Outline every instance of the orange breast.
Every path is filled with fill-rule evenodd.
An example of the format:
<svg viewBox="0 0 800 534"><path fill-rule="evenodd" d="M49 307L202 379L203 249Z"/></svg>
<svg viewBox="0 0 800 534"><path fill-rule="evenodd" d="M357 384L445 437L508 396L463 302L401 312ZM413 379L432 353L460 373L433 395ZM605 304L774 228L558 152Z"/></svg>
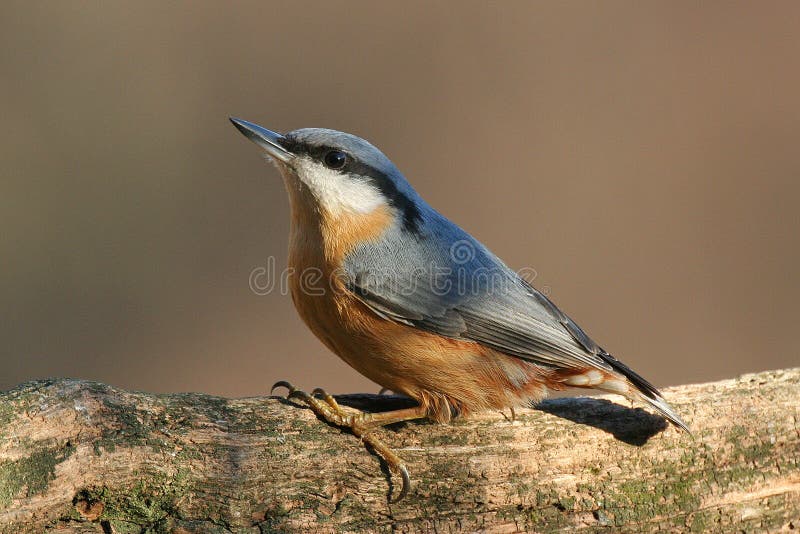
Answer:
<svg viewBox="0 0 800 534"><path fill-rule="evenodd" d="M388 207L378 209L367 215L331 216L293 207L289 262L291 270L290 285L293 301L302 319L322 342L357 371L384 387L413 397L426 406L431 417L444 422L451 417L451 407L460 413L513 406L542 398L546 391L542 386L548 379L540 368L469 341L454 340L381 318L367 307L345 288L339 271L343 259L358 243L378 238L393 221L393 214Z"/></svg>

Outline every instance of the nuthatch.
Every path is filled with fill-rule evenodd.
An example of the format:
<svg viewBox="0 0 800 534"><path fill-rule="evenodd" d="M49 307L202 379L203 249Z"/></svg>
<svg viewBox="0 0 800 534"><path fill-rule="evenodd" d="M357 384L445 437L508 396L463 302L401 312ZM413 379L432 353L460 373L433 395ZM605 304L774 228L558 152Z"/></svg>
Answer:
<svg viewBox="0 0 800 534"><path fill-rule="evenodd" d="M283 381L275 385L288 387L291 397L303 399L321 419L349 429L375 450L404 480L398 501L407 493L411 481L401 459L370 432L390 423L425 418L445 423L458 414L528 405L544 398L549 390L561 390L568 387L593 388L644 401L677 426L689 430L653 385L597 345L575 322L468 233L437 212L419 196L392 162L373 145L353 135L328 129L306 128L282 135L246 121L231 118L237 129L264 150L283 176L291 207L289 265L295 274L290 279L291 294L298 313L314 334L331 350L361 374L384 387L415 399L419 406L387 412L352 414L341 409L332 396L319 389L308 395Z"/></svg>

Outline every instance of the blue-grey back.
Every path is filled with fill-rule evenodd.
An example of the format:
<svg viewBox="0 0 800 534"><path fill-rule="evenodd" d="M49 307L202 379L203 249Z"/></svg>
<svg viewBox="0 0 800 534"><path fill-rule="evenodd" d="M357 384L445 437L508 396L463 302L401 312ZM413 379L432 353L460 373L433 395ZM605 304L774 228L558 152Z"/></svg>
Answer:
<svg viewBox="0 0 800 534"><path fill-rule="evenodd" d="M609 366L595 354L599 348L578 327L546 298L468 233L423 203L423 223L416 233L409 231L399 224L391 228L377 241L362 244L347 257L344 267L351 283L351 289L377 312L388 318L451 337L473 340L510 354L556 367Z"/></svg>

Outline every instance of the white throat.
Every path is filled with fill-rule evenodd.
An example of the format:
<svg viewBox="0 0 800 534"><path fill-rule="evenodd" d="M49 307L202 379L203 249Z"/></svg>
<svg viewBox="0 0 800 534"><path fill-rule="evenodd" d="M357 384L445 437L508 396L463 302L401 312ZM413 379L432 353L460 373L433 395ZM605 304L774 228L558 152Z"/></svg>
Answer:
<svg viewBox="0 0 800 534"><path fill-rule="evenodd" d="M288 187L299 187L306 186L320 207L333 215L339 215L347 213L367 214L382 206L386 205L386 200L380 191L370 183L345 176L323 165L307 159L296 164L294 169L290 169L282 165L279 166Z"/></svg>

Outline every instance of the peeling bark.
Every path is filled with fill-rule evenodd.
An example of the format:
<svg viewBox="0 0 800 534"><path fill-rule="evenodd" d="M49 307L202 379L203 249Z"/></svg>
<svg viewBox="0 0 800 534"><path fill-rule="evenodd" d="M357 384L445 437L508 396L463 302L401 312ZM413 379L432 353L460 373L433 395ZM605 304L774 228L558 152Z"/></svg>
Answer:
<svg viewBox="0 0 800 534"><path fill-rule="evenodd" d="M391 480L380 460L362 447L355 437L318 421L306 408L275 398L226 399L198 394L157 395L124 391L96 383L63 379L28 383L0 396L0 532L118 533L145 532L203 533L429 531L543 532L578 529L624 531L770 531L800 528L800 368L742 376L738 379L666 389L665 396L694 429L694 438L667 426L659 417L600 398L555 399L519 413L513 422L493 413L443 426L423 422L398 425L380 434L407 462L414 484L410 495L397 505L386 502ZM378 410L400 407L407 399L369 395L338 396L348 406Z"/></svg>

